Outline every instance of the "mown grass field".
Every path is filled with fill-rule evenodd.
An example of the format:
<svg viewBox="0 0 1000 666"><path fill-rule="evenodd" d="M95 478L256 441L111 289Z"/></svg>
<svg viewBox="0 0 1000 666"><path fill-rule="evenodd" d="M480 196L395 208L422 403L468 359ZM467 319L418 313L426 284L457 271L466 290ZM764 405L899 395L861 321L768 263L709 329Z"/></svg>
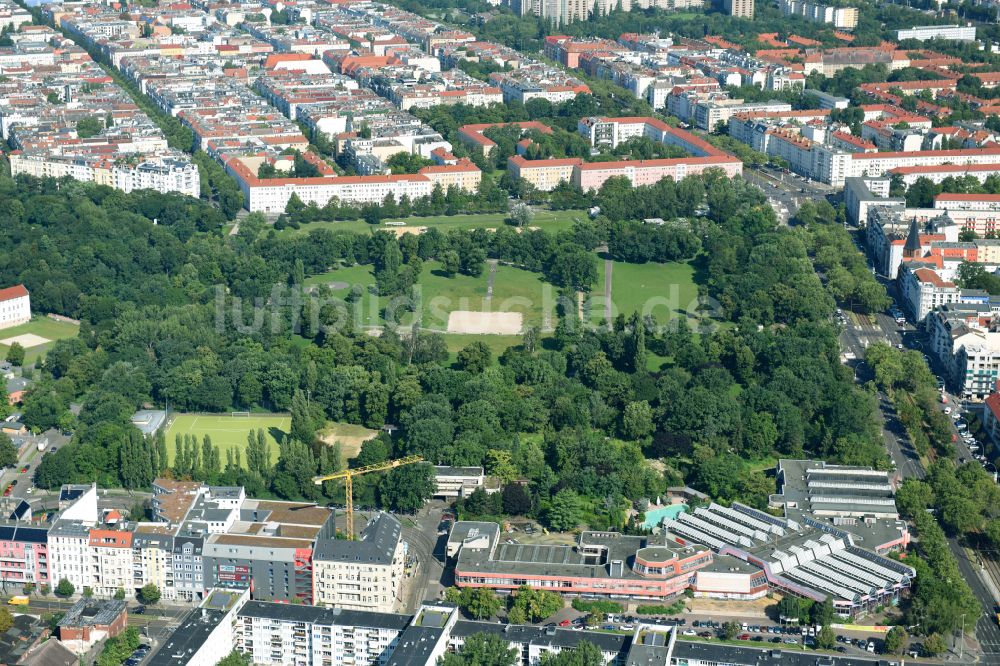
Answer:
<svg viewBox="0 0 1000 666"><path fill-rule="evenodd" d="M667 324L675 317L684 316L693 317L697 308L697 286L694 280L694 269L689 263L645 264L634 264L614 262L612 273L612 318L619 313L630 315L635 311L643 315L650 314L661 324ZM603 271L602 267L601 283L594 291L599 293L603 291Z"/></svg>
<svg viewBox="0 0 1000 666"><path fill-rule="evenodd" d="M436 330L447 330L449 313L456 310L483 311L487 289L489 266L485 265L482 274L476 277L458 274L453 277L446 277L441 271L441 264L436 261L429 261L424 264L418 283L421 300L421 327Z"/></svg>
<svg viewBox="0 0 1000 666"><path fill-rule="evenodd" d="M246 465L246 447L249 433L260 428L264 429L269 446L272 464L277 461L279 452L277 441L288 433L290 426L290 417L286 414L265 414L251 413L250 417L225 414L199 414L181 413L172 415L166 434L169 462L173 464L176 454L176 435L195 435L200 443L206 434L211 438L212 444L218 446L222 465L226 464L228 449L240 450L242 466ZM341 442L341 452L344 459L356 456L363 442L376 435L376 431L357 425L343 423L329 422L317 435L321 440L331 445L335 442Z"/></svg>
<svg viewBox="0 0 1000 666"><path fill-rule="evenodd" d="M0 340L16 337L20 335L33 334L48 339L50 342L35 346L25 348L25 364L32 364L42 357L56 340L75 337L79 331L79 325L58 321L42 315L35 315L30 322L11 328L0 329ZM0 359L5 358L9 349L7 345L0 344Z"/></svg>
<svg viewBox="0 0 1000 666"><path fill-rule="evenodd" d="M455 362L458 352L463 348L475 342L482 342L489 348L495 361L508 347L521 345L523 336L463 334L445 334L444 338L449 352L449 361Z"/></svg>
<svg viewBox="0 0 1000 666"><path fill-rule="evenodd" d="M358 285L365 287L374 283L373 266L357 264L353 266L342 267L306 278L305 283L306 287L335 283L346 283L350 285ZM340 296L346 295L351 287L333 289L334 293Z"/></svg>
<svg viewBox="0 0 1000 666"><path fill-rule="evenodd" d="M517 312L522 313L525 327L537 326L544 328L554 328L556 320L556 301L558 294L557 289L545 281L543 275L511 266L499 265L496 273L490 310L494 311Z"/></svg>
<svg viewBox="0 0 1000 666"><path fill-rule="evenodd" d="M366 233L380 229L393 231L410 228L416 233L420 227L435 227L442 231L453 229L475 229L480 228L495 229L505 224L506 213L485 213L468 215L413 217L402 219L384 221L378 225L371 225L362 220L340 221L320 221L302 225L299 229L286 228L278 233L284 235L303 234L315 229L329 229L333 231L361 233ZM570 228L576 219L587 219L587 212L582 210L551 211L547 210L536 210L530 225L554 232ZM405 226L394 226L385 222L393 223L404 222Z"/></svg>
<svg viewBox="0 0 1000 666"><path fill-rule="evenodd" d="M221 461L224 466L227 460L227 450L234 449L240 451L242 465L246 466L246 456L247 438L250 432L262 428L267 436L272 463L276 462L278 455L277 438L283 437L290 429L290 417L286 414L252 414L248 417L225 414L199 414L179 413L171 416L166 435L169 462L173 465L176 455L176 436L181 435L195 435L200 443L206 434L210 437L213 445L219 448Z"/></svg>

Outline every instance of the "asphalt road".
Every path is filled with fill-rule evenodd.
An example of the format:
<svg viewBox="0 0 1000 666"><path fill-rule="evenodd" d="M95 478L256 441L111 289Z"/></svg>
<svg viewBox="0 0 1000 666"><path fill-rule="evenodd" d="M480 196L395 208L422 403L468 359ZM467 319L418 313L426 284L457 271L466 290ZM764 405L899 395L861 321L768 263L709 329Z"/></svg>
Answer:
<svg viewBox="0 0 1000 666"><path fill-rule="evenodd" d="M780 223L787 224L788 220L797 210L803 201L810 199L821 199L832 192L832 188L817 182L806 180L793 174L787 174L778 169L763 167L754 169L748 167L743 170L744 179L755 185L764 192L778 217Z"/></svg>
<svg viewBox="0 0 1000 666"><path fill-rule="evenodd" d="M411 576L404 582L404 607L406 611L415 611L422 601L439 599L445 586L445 547L443 539L437 535L437 527L441 520L442 511L445 507L444 503L433 502L428 504L415 516L398 516L403 526L403 539L408 543L408 557L412 558Z"/></svg>
<svg viewBox="0 0 1000 666"><path fill-rule="evenodd" d="M889 315L880 313L871 321L864 317L859 318L849 317L841 337L842 349L854 355L856 360L849 360L849 365L854 368L857 380L862 382L871 379L871 370L863 361L865 348L874 342L883 341L895 346L901 344L910 348L921 349L923 344L918 332L908 325L898 326ZM992 613L998 600L983 578L989 574L975 562L970 562L966 551L957 539L949 539L949 545L958 562L959 569L983 608L983 614L975 620L975 633L981 652L979 664L1000 664L1000 631ZM880 392L878 396L884 436L887 449L897 469L904 478L924 478L925 472L887 398ZM971 644L955 648L948 658L965 663L973 663L974 659L969 650L975 647ZM959 458L971 459L972 454L959 437L956 446ZM886 284L891 295L895 297L894 285ZM951 426L952 432L957 435L953 420ZM948 404L956 404L952 397Z"/></svg>

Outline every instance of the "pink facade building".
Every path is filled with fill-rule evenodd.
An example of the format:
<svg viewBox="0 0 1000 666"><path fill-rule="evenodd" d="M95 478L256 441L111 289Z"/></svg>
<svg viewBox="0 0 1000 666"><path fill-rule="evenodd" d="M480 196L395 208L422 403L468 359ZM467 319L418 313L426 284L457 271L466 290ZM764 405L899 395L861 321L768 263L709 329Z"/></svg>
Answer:
<svg viewBox="0 0 1000 666"><path fill-rule="evenodd" d="M717 168L723 170L728 177L735 177L742 173L743 163L737 157L707 157L587 163L575 168L573 174L573 184L586 191L599 189L609 178L621 176L627 177L634 186L652 185L665 178L671 178L678 181L687 176L700 174L709 169Z"/></svg>
<svg viewBox="0 0 1000 666"><path fill-rule="evenodd" d="M18 523L0 524L0 578L3 582L17 584L32 583L39 585L51 583L47 541L47 529Z"/></svg>

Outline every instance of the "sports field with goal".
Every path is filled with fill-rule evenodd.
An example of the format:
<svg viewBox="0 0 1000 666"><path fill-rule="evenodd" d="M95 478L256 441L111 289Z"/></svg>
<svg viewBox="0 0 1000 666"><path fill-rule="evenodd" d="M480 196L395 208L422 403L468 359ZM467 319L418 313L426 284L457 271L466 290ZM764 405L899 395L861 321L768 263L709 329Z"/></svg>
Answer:
<svg viewBox="0 0 1000 666"><path fill-rule="evenodd" d="M241 461L245 467L246 459L245 452L249 433L261 428L265 430L270 450L270 457L272 464L277 461L278 453L277 439L287 433L290 427L290 416L286 414L247 414L238 412L222 414L196 414L178 413L172 415L166 435L169 461L173 464L176 454L176 435L195 435L200 443L206 434L211 438L212 443L219 448L221 462L224 467L227 460L227 449L238 449L241 453Z"/></svg>

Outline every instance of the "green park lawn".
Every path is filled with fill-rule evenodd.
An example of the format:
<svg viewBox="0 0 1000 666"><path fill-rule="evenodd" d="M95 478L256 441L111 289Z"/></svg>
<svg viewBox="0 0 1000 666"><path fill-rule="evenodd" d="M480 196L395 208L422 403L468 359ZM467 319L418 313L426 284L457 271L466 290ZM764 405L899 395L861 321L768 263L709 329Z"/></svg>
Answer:
<svg viewBox="0 0 1000 666"><path fill-rule="evenodd" d="M166 434L168 457L172 465L176 455L176 435L195 435L200 443L206 434L211 438L213 445L218 446L222 465L226 464L228 449L240 450L241 462L245 467L247 439L250 432L262 428L266 434L272 464L276 463L279 453L277 440L288 433L290 426L290 417L286 414L267 414L251 413L249 417L226 414L201 414L179 413L171 416ZM341 451L344 458L356 456L363 441L375 435L375 431L353 424L329 422L317 435L328 444L341 443Z"/></svg>
<svg viewBox="0 0 1000 666"><path fill-rule="evenodd" d="M698 290L694 280L694 269L689 263L645 264L632 264L615 261L612 272L612 318L621 312L628 316L632 313L651 314L661 324L667 324L672 318L682 315L693 317L696 310ZM603 266L599 283L595 288L595 293L603 293Z"/></svg>
<svg viewBox="0 0 1000 666"><path fill-rule="evenodd" d="M495 277L493 294L490 309L493 311L522 312L524 327L537 326L546 329L554 329L556 322L556 301L558 292L556 288L545 281L543 275L511 266L499 265ZM546 310L549 314L546 322Z"/></svg>
<svg viewBox="0 0 1000 666"><path fill-rule="evenodd" d="M342 267L306 278L305 283L307 287L333 283L346 283L350 285L360 285L364 287L374 283L373 266L369 264L367 265L355 264L357 265ZM337 288L333 290L336 295L341 296L348 294L350 286L345 288Z"/></svg>
<svg viewBox="0 0 1000 666"><path fill-rule="evenodd" d="M498 358L508 347L520 345L523 337L519 335L488 335L466 334L445 334L444 338L449 352L449 361L455 362L458 352L465 347L476 342L482 342L490 349L495 363Z"/></svg>
<svg viewBox="0 0 1000 666"><path fill-rule="evenodd" d="M449 313L456 310L482 311L487 290L489 266L485 265L482 274L477 277L459 274L447 278L441 271L441 264L436 261L429 261L424 263L418 284L420 289L422 315L421 327L441 331L447 330Z"/></svg>
<svg viewBox="0 0 1000 666"><path fill-rule="evenodd" d="M33 334L49 340L49 342L30 347L25 347L25 364L33 363L43 356L56 340L74 337L79 333L79 325L58 321L42 315L35 315L30 322L17 326L0 330L0 341L26 334ZM0 344L0 359L5 358L9 349L8 345Z"/></svg>
<svg viewBox="0 0 1000 666"><path fill-rule="evenodd" d="M445 216L413 217L396 220L388 220L378 225L370 225L362 220L342 221L320 221L302 225L299 229L285 229L279 234L290 235L306 233L315 229L329 229L333 231L364 233L379 229L393 230L407 227L415 230L421 227L435 227L442 231L454 229L474 229L481 228L494 229L504 225L506 213L484 213L480 214ZM555 211L537 210L529 225L554 232L570 228L577 219L587 219L587 211L577 210ZM406 226L400 227L386 224L386 222L404 222Z"/></svg>

